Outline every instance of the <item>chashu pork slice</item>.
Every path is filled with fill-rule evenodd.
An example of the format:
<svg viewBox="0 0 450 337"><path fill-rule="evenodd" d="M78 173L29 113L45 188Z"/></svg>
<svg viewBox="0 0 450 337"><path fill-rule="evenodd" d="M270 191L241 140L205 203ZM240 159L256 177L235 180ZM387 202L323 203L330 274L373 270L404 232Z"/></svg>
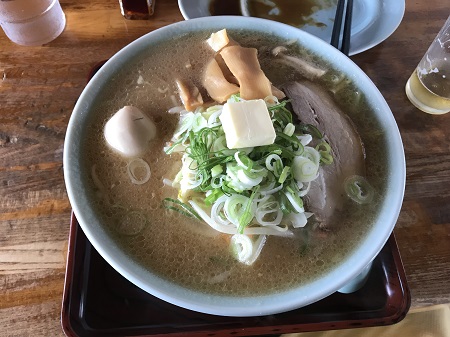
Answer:
<svg viewBox="0 0 450 337"><path fill-rule="evenodd" d="M307 195L307 203L309 211L313 212L317 220L321 223L321 227L329 228L334 224L335 220L343 206L346 196L344 188L344 182L347 177L354 175L365 176L365 155L363 143L352 121L336 104L328 91L318 85L308 81L302 82L292 82L285 84L281 88L290 100L294 112L302 123L315 125L325 136L325 140L332 146L333 163L329 165L323 165L318 178L312 182L310 191Z"/></svg>

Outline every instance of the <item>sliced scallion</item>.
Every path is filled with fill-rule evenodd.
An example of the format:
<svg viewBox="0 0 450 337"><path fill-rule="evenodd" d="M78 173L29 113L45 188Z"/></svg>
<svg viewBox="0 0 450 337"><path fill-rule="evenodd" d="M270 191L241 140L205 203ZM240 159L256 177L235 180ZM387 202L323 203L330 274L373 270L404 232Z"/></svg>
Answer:
<svg viewBox="0 0 450 337"><path fill-rule="evenodd" d="M372 202L375 194L375 191L366 178L358 175L354 175L347 178L344 182L344 187L347 195L354 201L360 204L368 204Z"/></svg>
<svg viewBox="0 0 450 337"><path fill-rule="evenodd" d="M179 213L189 217L194 217L200 220L202 220L202 219L194 209L189 205L177 199L170 198L166 198L162 200L165 208L179 212Z"/></svg>

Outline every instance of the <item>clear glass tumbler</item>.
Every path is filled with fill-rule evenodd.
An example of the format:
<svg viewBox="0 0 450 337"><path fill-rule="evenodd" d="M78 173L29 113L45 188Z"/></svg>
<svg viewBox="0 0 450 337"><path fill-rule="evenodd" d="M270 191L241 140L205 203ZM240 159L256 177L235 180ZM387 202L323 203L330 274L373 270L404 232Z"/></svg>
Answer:
<svg viewBox="0 0 450 337"><path fill-rule="evenodd" d="M0 0L0 25L10 40L20 45L31 46L40 46L53 40L61 34L65 27L66 21L64 13L58 0Z"/></svg>
<svg viewBox="0 0 450 337"><path fill-rule="evenodd" d="M450 111L450 15L444 25L432 43L406 84L405 90L407 96L413 105L424 112L432 114L443 114Z"/></svg>

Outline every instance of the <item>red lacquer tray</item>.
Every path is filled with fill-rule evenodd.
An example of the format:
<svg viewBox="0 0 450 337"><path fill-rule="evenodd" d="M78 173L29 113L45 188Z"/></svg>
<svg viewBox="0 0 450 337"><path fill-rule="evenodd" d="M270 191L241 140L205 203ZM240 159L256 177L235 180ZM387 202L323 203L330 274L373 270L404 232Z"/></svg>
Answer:
<svg viewBox="0 0 450 337"><path fill-rule="evenodd" d="M388 325L396 323L403 319L409 309L410 303L410 294L394 235L392 235L374 262L367 282L364 287L352 294L335 293L318 302L296 310L274 315L255 317L227 317L203 314L178 307L163 301L149 294L132 284L113 269L96 251L87 239L74 216L71 220L66 276L62 308L62 327L67 336L91 337L110 336L168 336L172 337L191 336L252 336L277 335L287 333Z"/></svg>

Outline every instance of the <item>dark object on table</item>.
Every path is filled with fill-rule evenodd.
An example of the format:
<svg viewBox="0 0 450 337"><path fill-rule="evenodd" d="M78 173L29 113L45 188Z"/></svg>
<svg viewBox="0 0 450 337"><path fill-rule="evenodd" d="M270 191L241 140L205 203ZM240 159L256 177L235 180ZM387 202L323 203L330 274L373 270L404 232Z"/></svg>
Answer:
<svg viewBox="0 0 450 337"><path fill-rule="evenodd" d="M149 19L154 13L155 0L119 0L120 7L122 15L127 19L134 20L142 20Z"/></svg>
<svg viewBox="0 0 450 337"><path fill-rule="evenodd" d="M339 0L336 11L335 21L333 27L332 35L330 44L341 51L348 56L350 48L351 28L352 16L353 4L353 0ZM344 5L346 1L344 24L342 37L341 46L339 47L340 34L342 26L342 21L344 14Z"/></svg>

